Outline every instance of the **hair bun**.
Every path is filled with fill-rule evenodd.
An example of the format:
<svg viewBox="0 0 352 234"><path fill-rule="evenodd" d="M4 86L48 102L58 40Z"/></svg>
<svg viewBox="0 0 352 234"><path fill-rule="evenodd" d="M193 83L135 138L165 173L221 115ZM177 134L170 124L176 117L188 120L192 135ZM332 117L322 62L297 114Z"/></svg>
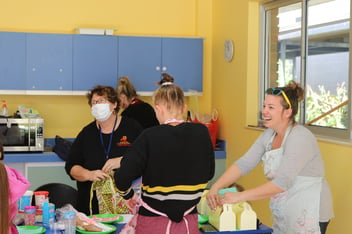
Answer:
<svg viewBox="0 0 352 234"><path fill-rule="evenodd" d="M160 81L159 80L158 85L169 85L174 83L174 78L167 73L162 73L162 77Z"/></svg>
<svg viewBox="0 0 352 234"><path fill-rule="evenodd" d="M301 85L292 80L291 80L287 86L287 87L293 91L294 91L295 95L297 98L298 102L300 102L304 100L305 96L305 92L303 88L302 89Z"/></svg>

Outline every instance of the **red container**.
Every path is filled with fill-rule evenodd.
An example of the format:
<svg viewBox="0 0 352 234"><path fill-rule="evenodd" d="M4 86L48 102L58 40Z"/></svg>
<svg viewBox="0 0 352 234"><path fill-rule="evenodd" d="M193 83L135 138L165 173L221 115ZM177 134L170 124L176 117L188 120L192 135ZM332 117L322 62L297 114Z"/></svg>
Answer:
<svg viewBox="0 0 352 234"><path fill-rule="evenodd" d="M214 149L215 149L218 130L218 111L215 109L214 109L211 116L211 120L209 122L205 123L199 120L199 118L197 114L193 116L191 115L191 122L200 123L205 124L203 125L207 126L209 133Z"/></svg>
<svg viewBox="0 0 352 234"><path fill-rule="evenodd" d="M49 202L48 199L49 192L47 191L35 191L34 193L35 199L35 203L38 209L42 209L42 206L44 202Z"/></svg>

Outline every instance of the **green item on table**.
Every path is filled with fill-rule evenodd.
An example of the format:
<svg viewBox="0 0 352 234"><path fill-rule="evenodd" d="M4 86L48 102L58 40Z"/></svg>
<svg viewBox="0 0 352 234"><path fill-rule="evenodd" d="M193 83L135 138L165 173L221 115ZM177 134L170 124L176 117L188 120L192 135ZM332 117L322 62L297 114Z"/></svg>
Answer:
<svg viewBox="0 0 352 234"><path fill-rule="evenodd" d="M208 222L208 216L200 214L198 214L198 223L200 224Z"/></svg>
<svg viewBox="0 0 352 234"><path fill-rule="evenodd" d="M229 188L221 189L218 191L219 195L223 196L225 193L226 192L232 192L237 193L238 192L237 188L233 187Z"/></svg>
<svg viewBox="0 0 352 234"><path fill-rule="evenodd" d="M26 225L28 226L17 226L17 231L18 229L19 234L39 234L44 233L46 232L46 228L38 226L32 226Z"/></svg>

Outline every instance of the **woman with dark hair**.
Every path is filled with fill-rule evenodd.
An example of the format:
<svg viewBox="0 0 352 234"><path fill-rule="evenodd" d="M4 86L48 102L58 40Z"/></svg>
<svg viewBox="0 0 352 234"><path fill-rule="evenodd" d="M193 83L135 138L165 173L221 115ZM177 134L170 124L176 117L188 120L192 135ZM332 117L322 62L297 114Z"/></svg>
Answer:
<svg viewBox="0 0 352 234"><path fill-rule="evenodd" d="M138 98L137 92L130 80L126 77L122 77L118 79L118 84L116 89L118 97L120 101L120 107L124 110L121 112L121 116L125 116L136 120L145 128L154 126L159 125L155 112L152 106L146 102Z"/></svg>
<svg viewBox="0 0 352 234"><path fill-rule="evenodd" d="M26 178L16 170L5 165L0 161L0 194L0 234L14 234L18 232L15 226L12 222L16 215L18 210L17 204L17 200L21 198L21 197L30 186L30 184ZM0 160L3 160L4 157L3 146L2 142L0 142Z"/></svg>
<svg viewBox="0 0 352 234"><path fill-rule="evenodd" d="M275 234L306 233L325 233L329 221L333 216L332 200L329 186L324 177L324 165L315 136L306 128L295 121L295 117L298 112L298 103L304 99L304 91L302 87L292 80L287 86L267 89L262 111L263 124L267 128L244 156L240 158L226 170L224 174L213 185L207 195L208 204L213 209L220 205L227 203L233 204L244 201L250 201L270 198L270 206L273 217L273 229ZM218 195L218 191L237 181L240 177L246 175L261 162L263 162L264 173L268 181L260 186L237 193L226 192L223 197Z"/></svg>
<svg viewBox="0 0 352 234"><path fill-rule="evenodd" d="M142 177L141 196L141 203L136 220L136 234L145 233L161 234L170 233L200 233L198 226L198 219L196 206L200 199L203 191L206 187L209 180L213 177L215 164L213 148L207 127L202 124L185 122L183 118L186 107L184 100L184 94L181 88L173 83L172 77L164 75L159 87L154 93L153 98L154 106L160 125L145 129L124 155L120 169L115 172L115 183L121 194L130 206L136 203L137 196L134 196L134 192L131 186L135 179Z"/></svg>
<svg viewBox="0 0 352 234"><path fill-rule="evenodd" d="M77 209L83 213L90 214L90 198L91 186L93 181L102 181L109 177L108 172L115 169L120 165L120 161L122 156L126 150L143 130L140 124L134 120L118 116L119 104L115 89L109 86L97 86L88 92L87 96L89 105L91 109L91 113L95 120L83 128L76 138L72 145L69 156L65 166L66 171L71 177L77 181L78 194ZM99 214L98 201L94 191L92 202L92 210L93 214Z"/></svg>

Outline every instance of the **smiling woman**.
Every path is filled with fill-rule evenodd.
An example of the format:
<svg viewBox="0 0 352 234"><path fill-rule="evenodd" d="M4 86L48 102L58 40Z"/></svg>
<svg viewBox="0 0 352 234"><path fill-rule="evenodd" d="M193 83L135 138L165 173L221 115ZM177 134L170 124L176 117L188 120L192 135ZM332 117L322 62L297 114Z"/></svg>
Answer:
<svg viewBox="0 0 352 234"><path fill-rule="evenodd" d="M308 229L315 233L324 233L330 220L334 216L330 188L325 178L324 165L317 142L313 134L305 127L296 123L295 118L298 111L298 103L304 99L304 91L300 85L292 81L287 86L271 88L267 90L262 110L263 122L266 129L251 148L242 157L232 164L211 188L207 195L207 200L212 209L219 205L270 198L270 206L274 220L273 227L275 233L287 233L300 232ZM251 189L236 193L226 193L223 197L218 195L219 189L225 188L252 170L261 162L263 162L265 176L268 182ZM308 217L311 222L297 222Z"/></svg>
<svg viewBox="0 0 352 234"><path fill-rule="evenodd" d="M304 84L307 91L305 102L300 108L301 115L297 117L298 122L304 124L315 133L330 138L334 136L343 139L351 139L350 123L351 113L350 106L347 102L350 95L349 83L351 78L349 72L351 65L349 48L350 38L350 10L351 0L328 1L314 0L307 1L303 0L296 0L292 1L268 1L264 6L262 39L265 50L261 59L265 66L262 78L262 93L267 89L266 84L272 86L277 84L283 85L289 80L293 79Z"/></svg>

